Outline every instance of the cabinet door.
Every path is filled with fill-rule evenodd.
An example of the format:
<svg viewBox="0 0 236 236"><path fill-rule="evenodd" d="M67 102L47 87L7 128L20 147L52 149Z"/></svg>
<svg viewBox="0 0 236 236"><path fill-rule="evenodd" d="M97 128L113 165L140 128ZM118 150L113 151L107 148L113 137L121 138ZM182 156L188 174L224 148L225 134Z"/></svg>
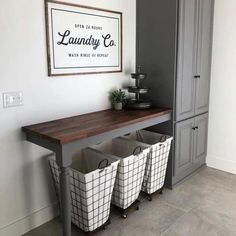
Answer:
<svg viewBox="0 0 236 236"><path fill-rule="evenodd" d="M194 164L201 164L205 163L205 161L207 150L207 143L208 125L208 113L196 117L195 120L195 125L196 129L194 131L194 149L193 160Z"/></svg>
<svg viewBox="0 0 236 236"><path fill-rule="evenodd" d="M208 111L209 103L210 77L212 75L210 74L211 68L211 59L212 37L212 33L213 21L212 23L213 15L213 8L214 0L198 0L198 12L199 17L198 24L198 39L197 62L197 74L201 77L196 80L196 96L195 115L200 114Z"/></svg>
<svg viewBox="0 0 236 236"><path fill-rule="evenodd" d="M175 175L181 174L192 166L193 154L193 144L194 140L193 136L194 132L193 128L194 126L194 119L190 119L182 122L180 122L176 124L175 143Z"/></svg>
<svg viewBox="0 0 236 236"><path fill-rule="evenodd" d="M177 77L176 104L176 122L190 117L194 115L195 99L195 81L194 76L196 73L196 63L197 39L196 35L198 18L197 15L197 0L180 0L179 11L179 18L178 41L178 54Z"/></svg>

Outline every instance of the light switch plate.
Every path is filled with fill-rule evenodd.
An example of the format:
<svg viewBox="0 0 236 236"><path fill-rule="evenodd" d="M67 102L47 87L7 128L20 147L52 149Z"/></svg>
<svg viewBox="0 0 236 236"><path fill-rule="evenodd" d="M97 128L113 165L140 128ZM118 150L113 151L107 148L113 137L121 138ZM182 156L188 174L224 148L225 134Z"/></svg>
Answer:
<svg viewBox="0 0 236 236"><path fill-rule="evenodd" d="M5 108L9 107L22 106L23 104L23 93L21 92L9 92L7 93L3 93L3 107Z"/></svg>

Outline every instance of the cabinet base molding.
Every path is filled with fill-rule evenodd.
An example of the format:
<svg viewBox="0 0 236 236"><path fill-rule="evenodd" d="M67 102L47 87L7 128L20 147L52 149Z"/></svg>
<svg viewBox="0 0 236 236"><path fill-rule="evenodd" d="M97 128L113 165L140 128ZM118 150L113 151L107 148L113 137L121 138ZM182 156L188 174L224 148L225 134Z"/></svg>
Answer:
<svg viewBox="0 0 236 236"><path fill-rule="evenodd" d="M208 155L206 160L208 168L209 167L210 167L227 172L234 174L236 174L236 162L234 161L227 160L217 156L212 155Z"/></svg>
<svg viewBox="0 0 236 236"><path fill-rule="evenodd" d="M172 182L172 186L173 186L180 183L184 181L190 177L196 174L197 172L197 171L206 166L204 159L201 164L200 162L198 165L191 166L193 167L191 168L190 168L186 171L180 174L173 177Z"/></svg>

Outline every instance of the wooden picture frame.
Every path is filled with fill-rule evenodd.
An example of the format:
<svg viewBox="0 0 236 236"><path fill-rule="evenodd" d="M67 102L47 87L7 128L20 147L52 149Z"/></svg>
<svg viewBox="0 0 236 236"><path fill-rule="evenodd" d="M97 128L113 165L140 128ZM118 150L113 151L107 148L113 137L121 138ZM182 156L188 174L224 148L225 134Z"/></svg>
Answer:
<svg viewBox="0 0 236 236"><path fill-rule="evenodd" d="M49 0L45 0L45 13L46 23L47 45L48 71L48 76L60 76L85 74L108 73L122 72L122 13L114 11L79 5Z"/></svg>

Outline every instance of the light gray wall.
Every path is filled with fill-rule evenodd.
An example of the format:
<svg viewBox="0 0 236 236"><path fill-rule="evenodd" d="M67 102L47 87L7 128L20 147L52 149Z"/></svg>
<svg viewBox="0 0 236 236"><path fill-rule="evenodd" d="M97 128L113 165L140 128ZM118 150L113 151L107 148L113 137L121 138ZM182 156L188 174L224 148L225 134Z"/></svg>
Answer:
<svg viewBox="0 0 236 236"><path fill-rule="evenodd" d="M236 6L236 0L215 0L214 26L213 39L213 48L212 71L211 85L210 102L209 127L207 164L210 166L236 174L236 156L235 152L236 142L236 81L235 72L236 52L236 48L235 44L236 40L236 26L235 28L236 16L235 12Z"/></svg>
<svg viewBox="0 0 236 236"><path fill-rule="evenodd" d="M130 83L130 73L135 69L135 16L136 4L134 0L126 1L102 0L98 1L88 0L73 0L69 2L123 12L123 61L124 73L57 77L51 78L47 77L46 42L45 35L44 0L26 1L9 0L1 1L0 14L0 27L1 31L0 48L0 141L0 230L0 236L17 236L30 229L54 217L54 204L56 200L54 195L46 161L43 157L49 153L47 150L26 142L23 137L20 128L25 125L88 112L109 108L108 93L112 88L117 88ZM2 102L2 93L9 91L23 91L24 99L24 106L13 108L3 109Z"/></svg>

